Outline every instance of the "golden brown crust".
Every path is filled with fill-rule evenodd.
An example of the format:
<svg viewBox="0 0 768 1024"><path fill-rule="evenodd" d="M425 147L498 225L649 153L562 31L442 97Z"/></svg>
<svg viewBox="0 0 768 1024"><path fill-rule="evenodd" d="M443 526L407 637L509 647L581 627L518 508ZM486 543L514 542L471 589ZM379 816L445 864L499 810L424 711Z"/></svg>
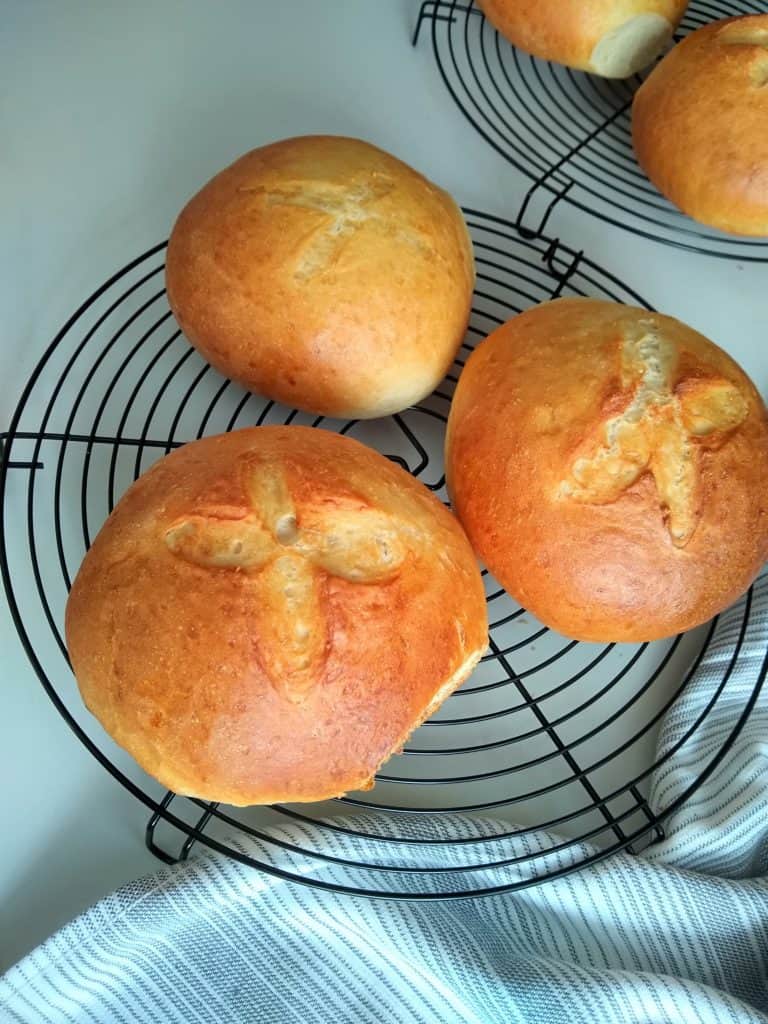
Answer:
<svg viewBox="0 0 768 1024"><path fill-rule="evenodd" d="M633 107L633 140L639 163L654 185L681 210L699 222L730 232L755 236L768 236L768 27L768 14L734 18L712 23L689 35L662 60L636 94Z"/></svg>
<svg viewBox="0 0 768 1024"><path fill-rule="evenodd" d="M296 407L330 416L367 417L386 415L412 405L434 389L449 368L466 331L474 283L472 246L461 212L450 196L401 161L360 140L308 135L275 143L250 152L222 171L188 202L175 224L168 247L166 277L169 301L186 336L217 369L254 391Z"/></svg>
<svg viewBox="0 0 768 1024"><path fill-rule="evenodd" d="M627 77L649 64L671 41L673 31L685 12L688 0L553 0L478 0L480 7L494 26L517 47L540 58L611 78Z"/></svg>
<svg viewBox="0 0 768 1024"><path fill-rule="evenodd" d="M747 376L728 355L704 337L672 318L599 300L563 299L531 309L495 331L471 356L460 379L449 418L446 458L449 487L456 510L477 552L511 595L548 625L573 638L600 641L648 641L694 627L722 610L745 590L768 555L768 422L763 402Z"/></svg>
<svg viewBox="0 0 768 1024"><path fill-rule="evenodd" d="M318 800L366 786L380 764L404 743L411 730L466 678L486 647L487 623L483 587L473 553L454 517L417 480L382 456L346 437L302 427L257 427L190 443L159 462L128 490L93 543L73 585L66 612L67 645L82 697L105 728L147 771L177 793L236 804Z"/></svg>

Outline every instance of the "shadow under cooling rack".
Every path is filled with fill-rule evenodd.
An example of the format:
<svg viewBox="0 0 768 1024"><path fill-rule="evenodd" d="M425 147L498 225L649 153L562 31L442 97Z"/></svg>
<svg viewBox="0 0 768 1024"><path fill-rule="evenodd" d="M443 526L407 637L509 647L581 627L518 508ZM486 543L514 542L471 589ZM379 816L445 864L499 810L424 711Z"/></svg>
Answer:
<svg viewBox="0 0 768 1024"><path fill-rule="evenodd" d="M631 104L641 76L621 81L608 80L533 58L510 45L488 22L474 2L460 3L455 0L424 0L412 42L418 43L428 31L440 74L458 107L483 138L533 182L516 217L518 229L540 235L557 203L565 201L612 224L646 238L693 251L744 262L768 262L768 241L733 236L701 226L680 212L651 185L635 159L631 136ZM713 20L741 14L766 14L766 7L757 0L692 0L678 33L677 39Z"/></svg>
<svg viewBox="0 0 768 1024"><path fill-rule="evenodd" d="M751 598L724 616L733 641L709 695L665 749L656 747L660 721L689 691L694 672L720 623L652 645L575 644L543 627L485 574L491 633L490 649L475 674L379 773L375 790L320 804L236 809L173 796L140 771L83 708L68 664L63 634L64 609L70 584L93 537L126 487L164 453L196 437L261 423L299 423L350 434L396 460L444 500L443 434L453 390L467 355L491 330L525 308L553 297L589 295L644 306L642 298L608 271L556 240L523 238L510 223L474 210L465 210L476 253L477 283L469 331L456 363L438 390L417 407L380 421L333 421L300 413L249 393L217 374L180 335L163 290L164 245L157 245L112 276L80 307L56 336L28 381L6 436L0 469L0 565L12 616L29 658L53 703L92 754L150 811L147 844L164 860L184 858L196 841L277 876L338 891L383 897L450 898L510 890L564 874L624 848L636 849L662 835L662 821L701 784L736 739L762 684L764 665L690 777L685 791L664 804L650 794L654 772L698 736L727 698L732 674L742 670L751 618Z"/></svg>

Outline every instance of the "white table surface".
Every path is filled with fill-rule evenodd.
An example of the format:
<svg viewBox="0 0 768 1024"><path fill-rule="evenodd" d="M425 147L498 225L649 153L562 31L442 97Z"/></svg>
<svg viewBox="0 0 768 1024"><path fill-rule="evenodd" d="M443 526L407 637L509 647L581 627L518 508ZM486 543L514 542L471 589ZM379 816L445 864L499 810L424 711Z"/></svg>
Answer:
<svg viewBox="0 0 768 1024"><path fill-rule="evenodd" d="M50 338L78 303L110 273L166 235L182 202L216 171L249 148L285 136L313 132L348 134L370 139L417 167L466 204L505 216L517 212L525 181L477 136L453 104L439 76L426 37L415 51L408 42L419 0L45 0L0 0L0 430L6 428L23 384ZM46 697L21 648L4 601L0 600L2 703L0 707L0 775L3 797L0 830L0 970L8 966L72 916L120 883L158 866L142 844L147 811L106 774L72 735ZM561 204L551 229L633 286L656 307L689 321L739 358L764 393L768 392L768 270L682 253L622 233Z"/></svg>

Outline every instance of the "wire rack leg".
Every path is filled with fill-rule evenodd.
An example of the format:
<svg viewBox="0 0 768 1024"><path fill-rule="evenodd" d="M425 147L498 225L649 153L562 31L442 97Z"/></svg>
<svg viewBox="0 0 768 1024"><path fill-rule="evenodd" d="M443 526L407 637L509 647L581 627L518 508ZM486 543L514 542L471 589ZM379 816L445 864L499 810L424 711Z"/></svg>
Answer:
<svg viewBox="0 0 768 1024"><path fill-rule="evenodd" d="M182 845L177 856L169 853L155 842L155 834L157 827L164 816L163 812L167 810L176 797L175 793L168 791L162 801L159 808L151 816L147 824L145 832L145 843L150 852L159 859L168 864L174 864L187 860L196 840L193 835L189 835ZM195 829L201 833L207 825L219 803L210 803L206 808L195 824Z"/></svg>
<svg viewBox="0 0 768 1024"><path fill-rule="evenodd" d="M447 0L424 0L421 6L418 18L412 38L412 45L417 46L422 24L425 19L429 18L433 21L441 21L451 23L455 22L455 12L482 15L481 11L473 6L463 6ZM442 11L443 6L448 12Z"/></svg>
<svg viewBox="0 0 768 1024"><path fill-rule="evenodd" d="M555 261L559 254L560 244L560 239L553 239L550 243L542 258L557 283L551 293L551 299L559 298L568 282L578 269L584 254L582 249L571 256L570 252L567 254L565 268L559 269Z"/></svg>
<svg viewBox="0 0 768 1024"><path fill-rule="evenodd" d="M575 183L571 180L567 180L557 188L544 213L535 229L528 227L523 223L531 202L540 189L552 175L552 169L535 181L527 191L516 218L516 227L521 236L528 241L541 237L555 208L559 203L569 192Z"/></svg>
<svg viewBox="0 0 768 1024"><path fill-rule="evenodd" d="M638 810L642 812L648 821L654 837L653 842L657 842L666 838L666 832L663 825L652 811L646 799L636 786L634 785L630 787L629 791L637 801L638 805ZM630 845L629 851L635 853L634 849Z"/></svg>
<svg viewBox="0 0 768 1024"><path fill-rule="evenodd" d="M615 110L567 151L564 155L536 179L526 194L516 219L516 227L525 238L535 238L541 236L555 207L569 192L575 183L569 179L558 182L554 175L559 171L601 134L623 114L629 110L632 104L631 100ZM526 226L524 220L534 196L544 187L555 193L537 227L533 229Z"/></svg>
<svg viewBox="0 0 768 1024"><path fill-rule="evenodd" d="M40 461L22 461L10 460L10 444L7 444L7 434L0 434L0 468L4 470L9 469L42 469L44 464ZM8 455L6 455L6 447L8 451Z"/></svg>

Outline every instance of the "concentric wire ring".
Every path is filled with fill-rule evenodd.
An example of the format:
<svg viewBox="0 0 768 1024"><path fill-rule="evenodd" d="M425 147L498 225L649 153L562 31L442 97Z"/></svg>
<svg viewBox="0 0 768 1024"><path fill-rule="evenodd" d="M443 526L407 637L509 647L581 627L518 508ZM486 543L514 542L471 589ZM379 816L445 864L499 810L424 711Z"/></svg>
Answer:
<svg viewBox="0 0 768 1024"><path fill-rule="evenodd" d="M657 756L654 745L659 721L689 685L717 625L653 645L581 645L553 634L512 601L486 573L491 629L491 650L473 677L380 773L375 790L320 804L238 810L165 795L109 739L82 707L66 659L62 627L65 597L84 552L112 506L131 481L164 453L193 438L251 424L293 422L352 434L398 461L444 498L443 432L453 388L467 354L485 334L520 310L556 295L593 295L645 306L640 296L582 255L556 241L524 238L506 221L467 209L477 257L478 280L469 334L454 368L436 392L420 406L379 422L331 422L257 398L218 376L182 338L167 306L162 281L164 245L156 246L114 275L83 304L57 335L28 381L7 436L0 478L4 528L0 548L4 583L19 635L45 689L77 735L112 774L152 811L150 844L164 857L154 833L169 824L186 835L182 857L196 840L273 874L333 890L394 898L452 898L508 890L555 877L658 834L662 820L681 800L652 811L646 797L651 774L706 723L739 663L750 616L749 600L735 623L733 653L711 698L675 745ZM741 714L688 789L688 796L714 768L736 737L765 677L765 663ZM8 524L26 523L26 543L9 545Z"/></svg>

